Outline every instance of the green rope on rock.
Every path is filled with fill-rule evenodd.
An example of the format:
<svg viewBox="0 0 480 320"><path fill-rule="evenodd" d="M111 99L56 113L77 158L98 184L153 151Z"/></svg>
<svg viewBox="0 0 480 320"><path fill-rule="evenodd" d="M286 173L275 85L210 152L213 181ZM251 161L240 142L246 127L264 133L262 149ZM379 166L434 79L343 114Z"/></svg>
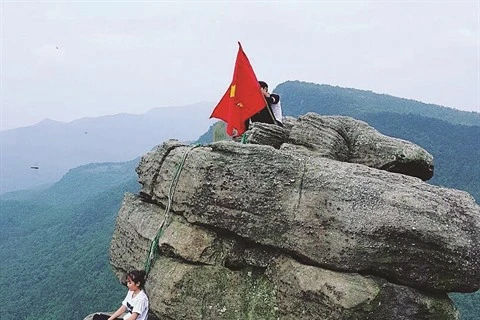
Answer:
<svg viewBox="0 0 480 320"><path fill-rule="evenodd" d="M195 148L201 146L198 144L190 147L185 153L180 163L176 165L176 171L169 188L167 205L165 209L164 216L163 220L150 246L148 255L144 265L144 269L147 275L149 274L151 268L154 261L158 254L157 249L159 240L170 223L171 218L171 214L170 210L173 198L180 174L185 162L189 152Z"/></svg>
<svg viewBox="0 0 480 320"><path fill-rule="evenodd" d="M246 144L247 142L246 134L244 132L242 135L241 142L242 144Z"/></svg>

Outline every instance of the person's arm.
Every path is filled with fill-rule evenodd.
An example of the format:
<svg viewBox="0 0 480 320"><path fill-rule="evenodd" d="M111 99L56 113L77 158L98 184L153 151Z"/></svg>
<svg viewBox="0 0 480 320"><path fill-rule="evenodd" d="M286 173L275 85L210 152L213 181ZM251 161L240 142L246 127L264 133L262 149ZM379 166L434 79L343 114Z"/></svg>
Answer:
<svg viewBox="0 0 480 320"><path fill-rule="evenodd" d="M119 309L108 318L108 320L114 320L119 316L126 312L127 309L126 308L123 304ZM136 319L136 318L137 317L133 318Z"/></svg>
<svg viewBox="0 0 480 320"><path fill-rule="evenodd" d="M127 320L136 320L139 315L138 313L134 312L132 314Z"/></svg>
<svg viewBox="0 0 480 320"><path fill-rule="evenodd" d="M280 96L276 94L268 94L268 92L266 96L265 94L265 100L267 101L268 105L275 104L277 104L280 100Z"/></svg>
<svg viewBox="0 0 480 320"><path fill-rule="evenodd" d="M273 93L271 94L270 94L269 98L271 99L271 103L274 104L278 104L278 103L280 100L280 96L277 94Z"/></svg>

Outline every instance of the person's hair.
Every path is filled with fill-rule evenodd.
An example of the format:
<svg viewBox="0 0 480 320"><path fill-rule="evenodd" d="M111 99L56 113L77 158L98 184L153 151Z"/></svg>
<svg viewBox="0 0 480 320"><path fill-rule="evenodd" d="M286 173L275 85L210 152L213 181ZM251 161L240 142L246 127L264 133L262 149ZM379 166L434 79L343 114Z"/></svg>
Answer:
<svg viewBox="0 0 480 320"><path fill-rule="evenodd" d="M130 279L135 283L140 283L139 287L143 289L146 279L146 272L143 270L132 270L126 275L125 279L131 278Z"/></svg>
<svg viewBox="0 0 480 320"><path fill-rule="evenodd" d="M259 81L260 87L263 88L268 88L268 84L267 83L263 81Z"/></svg>

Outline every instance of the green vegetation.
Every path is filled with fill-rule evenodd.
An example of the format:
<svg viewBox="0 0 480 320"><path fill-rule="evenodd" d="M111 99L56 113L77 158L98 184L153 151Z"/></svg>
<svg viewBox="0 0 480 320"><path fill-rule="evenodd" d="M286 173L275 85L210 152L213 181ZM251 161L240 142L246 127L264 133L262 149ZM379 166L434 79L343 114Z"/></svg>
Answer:
<svg viewBox="0 0 480 320"><path fill-rule="evenodd" d="M252 294L242 297L246 301L245 306L245 312L248 320L262 319L266 320L271 319L278 319L276 312L277 301L276 300L276 292L273 284L264 276L263 272L257 273L254 268L247 268L242 271L244 272L243 277L245 281L246 292L251 292Z"/></svg>
<svg viewBox="0 0 480 320"><path fill-rule="evenodd" d="M137 192L139 188L134 170L138 160L125 163L92 164L71 170L59 182L48 189L33 193L26 193L28 200L23 198L23 192L16 192L2 195L0 221L2 228L0 235L0 257L2 274L0 285L9 289L10 298L3 302L2 313L15 315L15 319L34 319L38 320L55 319L82 319L88 314L98 311L112 311L116 309L126 293L126 289L120 285L109 265L108 249L115 224L115 220L125 192Z"/></svg>
<svg viewBox="0 0 480 320"><path fill-rule="evenodd" d="M202 135L196 142L197 143L203 144L224 140L231 140L232 138L227 135L226 132L226 127L224 122L223 121L219 121L212 125L207 132Z"/></svg>
<svg viewBox="0 0 480 320"><path fill-rule="evenodd" d="M279 85L274 91L281 95L282 106L284 115L298 116L309 111L313 111L323 115L344 115L356 118L365 113L391 112L401 114L412 114L446 121L453 124L476 125L480 125L480 113L461 111L437 105L427 104L414 100L399 98L384 94L379 94L368 91L302 82L298 81L288 81Z"/></svg>

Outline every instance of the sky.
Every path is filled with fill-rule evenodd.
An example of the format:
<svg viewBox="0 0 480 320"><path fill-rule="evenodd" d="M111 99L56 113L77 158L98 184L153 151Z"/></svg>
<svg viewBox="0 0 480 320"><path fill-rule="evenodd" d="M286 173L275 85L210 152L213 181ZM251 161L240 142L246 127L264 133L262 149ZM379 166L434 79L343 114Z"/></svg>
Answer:
<svg viewBox="0 0 480 320"><path fill-rule="evenodd" d="M81 118L123 113L142 114L155 107L183 106L203 101L218 102L231 82L239 40L259 80L265 80L271 89L285 81L296 80L371 91L480 113L480 1L229 1L16 1L0 0L0 131L32 125L46 118L66 122Z"/></svg>

